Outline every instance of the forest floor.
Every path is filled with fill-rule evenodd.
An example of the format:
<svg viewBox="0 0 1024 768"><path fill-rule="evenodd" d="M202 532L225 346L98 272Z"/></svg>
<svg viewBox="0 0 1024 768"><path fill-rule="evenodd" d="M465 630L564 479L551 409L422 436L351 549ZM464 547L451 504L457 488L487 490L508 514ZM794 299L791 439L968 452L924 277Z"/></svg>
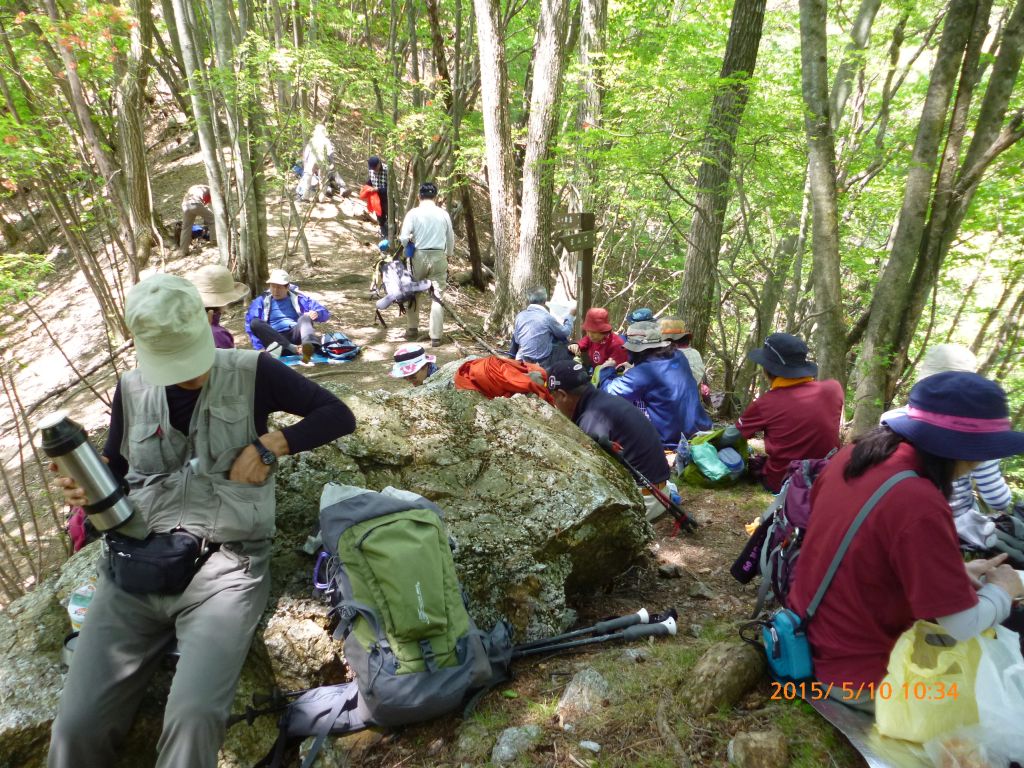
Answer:
<svg viewBox="0 0 1024 768"><path fill-rule="evenodd" d="M744 526L763 510L770 496L747 485L725 491L683 489L683 506L704 523L696 534L674 536L672 520L660 520L648 559L616 579L610 591L581 598L576 604L581 624L646 608L652 612L674 607L679 613L679 636L648 643L644 663L626 663L622 647L518 662L513 681L485 697L468 724L453 718L407 729L394 735L364 734L348 738L355 765L388 767L484 764L499 733L508 726L535 724L543 729L538 745L516 765L553 766L674 766L683 764L658 727L658 706L665 706L669 725L694 766L725 766L727 741L737 732L777 729L788 737L792 766L855 766L864 764L844 739L801 702L772 701L768 682L761 683L733 709L698 718L687 715L680 686L704 650L721 639L736 639L736 628L748 615L755 601L755 586L740 586L729 574L729 567L745 542ZM287 204L277 199L270 208L271 266L287 268L296 284L322 301L333 315L323 330L341 330L363 348L357 360L344 364L297 369L319 380L334 379L357 389L402 389L407 383L387 377L394 349L404 341L405 321L394 308L384 312L388 328L377 326L368 292L379 233L357 200L343 198L313 205L306 231L313 263L284 252ZM16 308L4 319L11 352L23 367L16 380L20 400L26 405L57 389L62 391L34 416L61 405L92 430L105 425L109 413L97 393L111 394L117 377L111 367L90 378L91 389L78 384L71 368L35 319ZM71 260L58 254L35 307L66 354L81 369L107 354L106 336L87 285ZM182 191L205 178L199 156L184 146L169 147L153 178L156 203L165 222L177 219ZM569 678L582 666L593 666L609 680L613 694L604 706L566 732L557 721L556 704ZM479 333L492 294L452 286L447 299ZM447 318L445 345L431 350L441 364L482 350L474 340ZM182 275L216 258L215 248L195 243L187 259L170 258L153 266ZM227 309L223 321L241 347L250 345L243 329L245 302ZM365 174L362 155L343 153L342 176L356 188ZM6 459L16 450L17 438L4 418L0 454ZM680 565L676 578L659 577L658 565ZM578 747L582 739L602 745L597 756ZM120 373L132 366L131 351L117 359ZM450 271L469 267L460 253Z"/></svg>

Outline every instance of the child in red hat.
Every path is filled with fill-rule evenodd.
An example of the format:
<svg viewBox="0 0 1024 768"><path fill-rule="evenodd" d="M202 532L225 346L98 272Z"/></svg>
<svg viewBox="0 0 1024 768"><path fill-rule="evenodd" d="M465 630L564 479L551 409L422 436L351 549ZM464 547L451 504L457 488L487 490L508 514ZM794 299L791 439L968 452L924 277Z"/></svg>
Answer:
<svg viewBox="0 0 1024 768"><path fill-rule="evenodd" d="M578 343L569 345L569 351L574 356L581 355L589 368L593 368L612 358L618 365L628 361L628 353L621 338L612 331L607 309L601 308L592 308L587 311L582 327L585 334Z"/></svg>

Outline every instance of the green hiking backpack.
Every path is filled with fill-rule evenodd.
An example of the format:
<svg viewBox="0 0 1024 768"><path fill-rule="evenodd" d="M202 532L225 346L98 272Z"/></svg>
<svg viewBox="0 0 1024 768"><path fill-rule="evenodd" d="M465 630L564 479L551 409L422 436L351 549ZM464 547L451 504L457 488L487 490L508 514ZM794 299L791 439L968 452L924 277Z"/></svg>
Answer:
<svg viewBox="0 0 1024 768"><path fill-rule="evenodd" d="M416 494L387 487L380 493L350 486L327 484L322 492L320 518L324 545L330 555L328 577L340 623L334 637L344 639L344 653L374 724L392 726L425 720L455 710L468 696L506 678L512 647L507 625L500 623L489 635L479 631L468 614L455 570L452 547L440 508Z"/></svg>

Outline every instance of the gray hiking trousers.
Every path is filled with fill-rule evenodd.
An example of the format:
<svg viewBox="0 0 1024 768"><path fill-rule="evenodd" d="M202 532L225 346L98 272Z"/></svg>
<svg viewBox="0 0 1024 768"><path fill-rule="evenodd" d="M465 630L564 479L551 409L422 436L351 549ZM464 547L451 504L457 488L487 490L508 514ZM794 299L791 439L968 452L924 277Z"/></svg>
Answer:
<svg viewBox="0 0 1024 768"><path fill-rule="evenodd" d="M47 764L49 768L108 768L116 763L119 745L129 729L150 678L160 664L170 641L176 636L180 655L167 700L161 736L157 744L157 768L215 768L236 686L258 622L266 606L269 590L269 541L227 545L211 555L181 595L133 595L122 590L109 580L101 563L98 587L90 604L64 686L56 720L53 725Z"/></svg>

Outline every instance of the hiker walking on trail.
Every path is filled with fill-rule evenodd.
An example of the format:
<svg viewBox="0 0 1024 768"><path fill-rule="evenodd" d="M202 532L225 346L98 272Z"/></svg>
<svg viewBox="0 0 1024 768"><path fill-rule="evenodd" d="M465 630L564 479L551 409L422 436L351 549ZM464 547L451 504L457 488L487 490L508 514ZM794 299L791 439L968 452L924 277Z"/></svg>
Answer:
<svg viewBox="0 0 1024 768"><path fill-rule="evenodd" d="M818 365L807 359L808 347L799 337L783 333L773 333L766 339L762 348L749 351L747 357L762 367L771 389L746 408L735 424L746 439L763 431L767 456L761 478L764 488L778 494L791 461L823 458L840 446L840 426L843 413L844 393L841 385L835 380L817 381Z"/></svg>
<svg viewBox="0 0 1024 768"><path fill-rule="evenodd" d="M367 184L378 193L381 211L377 216L381 237L386 239L389 237L388 226L388 167L377 155L368 157L368 177Z"/></svg>
<svg viewBox="0 0 1024 768"><path fill-rule="evenodd" d="M911 390L908 411L856 439L833 458L813 485L811 513L787 607L803 617L849 529L866 502L897 474L909 471L916 474L896 483L863 520L811 622L806 624L816 679L842 690L866 691L861 700L843 702L862 709L874 708L865 688L881 683L898 637L918 619L936 620L955 641L965 641L1010 617L1012 601L1024 595L1024 585L1015 570L1002 563L1006 556L964 564L948 502L954 480L970 472L978 463L1024 453L1024 433L1011 431L1006 395L999 385L974 373L944 372L922 379Z"/></svg>
<svg viewBox="0 0 1024 768"><path fill-rule="evenodd" d="M198 290L203 302L214 339L215 348L230 349L235 348L234 336L219 324L224 307L249 295L249 287L237 281L226 267L211 264L203 266L187 277Z"/></svg>
<svg viewBox="0 0 1024 768"><path fill-rule="evenodd" d="M176 638L179 654L156 748L158 768L215 768L240 673L270 592L269 565L275 522L275 466L278 458L324 445L355 430L354 415L335 395L265 354L247 350L216 350L198 290L181 277L157 273L133 287L126 298L125 319L134 339L139 368L123 375L113 397L110 426L103 453L112 471L128 485L135 514L126 524L137 536L108 537L108 545L125 556L100 560L98 583L82 628L51 731L48 768L107 768L122 759L121 745L158 663ZM57 479L68 504L94 503L70 477ZM267 416L280 410L302 418L281 430L268 431Z"/></svg>
<svg viewBox="0 0 1024 768"><path fill-rule="evenodd" d="M544 288L538 287L529 291L527 296L528 306L516 315L514 322L510 355L516 359L541 366L545 370L556 361L568 359L569 355L566 343L572 332L576 312L575 308L571 308L567 316L561 320L555 318L548 309L548 294Z"/></svg>
<svg viewBox="0 0 1024 768"><path fill-rule="evenodd" d="M415 254L412 258L412 275L414 281L429 280L434 295L441 299L446 288L448 261L454 254L454 233L449 213L436 205L437 188L431 181L420 185L418 206L407 213L402 225L400 239L403 246L415 244ZM429 312L429 335L432 347L439 347L443 341L444 309L438 301L431 300ZM405 339L416 341L419 335L418 324L420 306L426 303L427 297L414 295L408 311L408 326Z"/></svg>
<svg viewBox="0 0 1024 768"><path fill-rule="evenodd" d="M329 311L321 304L291 284L289 274L283 269L271 270L267 283L270 289L255 298L248 309L245 325L254 349L271 349L274 344L279 345L282 355L302 355L302 363L309 364L317 337L313 324L325 322L331 317Z"/></svg>
<svg viewBox="0 0 1024 768"><path fill-rule="evenodd" d="M628 355L621 337L613 333L607 309L601 308L589 308L582 324L584 335L579 342L568 345L569 353L574 356L580 355L586 359L588 367L592 368L600 365L610 358L620 364L628 361Z"/></svg>
<svg viewBox="0 0 1024 768"><path fill-rule="evenodd" d="M422 386L428 377L434 374L438 369L435 356L426 354L422 346L418 344L403 344L394 352L394 363L389 375L393 378L405 379L414 387Z"/></svg>
<svg viewBox="0 0 1024 768"><path fill-rule="evenodd" d="M679 443L680 435L691 436L698 431L711 428L711 420L701 404L699 393L688 363L682 353L671 346L671 342L662 338L658 324L652 321L641 321L628 326L625 348L633 354L633 365L626 364L626 371L620 376L615 375L617 364L611 359L598 368L598 387L609 394L619 396L630 402L638 403L656 428L665 448L674 449Z"/></svg>
<svg viewBox="0 0 1024 768"><path fill-rule="evenodd" d="M624 399L597 390L590 382L590 378L583 366L573 361L560 361L553 364L548 372L547 385L554 399L555 407L598 443L605 439L620 448L622 457L659 489L665 489L670 475L670 470L663 451L661 438L656 428L638 409ZM645 504L647 519L653 521L667 510L647 488L640 488Z"/></svg>
<svg viewBox="0 0 1024 768"><path fill-rule="evenodd" d="M192 239L192 226L197 219L201 218L208 231L211 244L216 244L216 239L213 213L209 206L211 202L211 191L208 185L192 185L186 192L181 203L182 217L182 226L179 241L179 255L183 257L187 255Z"/></svg>
<svg viewBox="0 0 1024 768"><path fill-rule="evenodd" d="M311 200L318 196L321 186L326 184L332 188L338 185L334 177L334 158L335 148L328 135L326 127L322 124L317 124L314 128L312 135L303 148L302 159L302 176L296 190L296 197L301 200Z"/></svg>

